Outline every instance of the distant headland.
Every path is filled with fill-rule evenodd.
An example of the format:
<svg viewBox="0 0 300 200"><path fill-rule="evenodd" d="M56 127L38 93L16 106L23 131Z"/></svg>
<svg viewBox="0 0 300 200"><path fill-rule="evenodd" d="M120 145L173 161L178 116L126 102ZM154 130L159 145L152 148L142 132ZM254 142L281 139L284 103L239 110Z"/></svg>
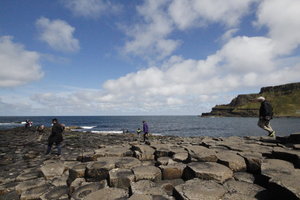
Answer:
<svg viewBox="0 0 300 200"><path fill-rule="evenodd" d="M232 100L229 104L217 105L213 107L211 112L207 113L202 113L201 117L209 117L213 116L226 117L254 117L258 116L258 114L260 103L253 101L259 96L264 96L269 101L270 101L274 108L274 117L300 117L300 82L292 83L281 85L265 87L261 88L260 92L257 94L245 94L239 95Z"/></svg>

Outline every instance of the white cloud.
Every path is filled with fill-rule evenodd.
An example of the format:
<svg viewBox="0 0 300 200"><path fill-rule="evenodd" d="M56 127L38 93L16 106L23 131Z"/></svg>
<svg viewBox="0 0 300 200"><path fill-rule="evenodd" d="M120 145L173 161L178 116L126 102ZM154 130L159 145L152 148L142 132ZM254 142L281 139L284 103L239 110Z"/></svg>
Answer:
<svg viewBox="0 0 300 200"><path fill-rule="evenodd" d="M2 36L0 39L0 87L11 87L23 85L32 81L38 80L43 77L44 73L42 72L41 67L39 63L40 56L37 52L31 51L26 50L23 45L13 42L11 36Z"/></svg>
<svg viewBox="0 0 300 200"><path fill-rule="evenodd" d="M169 56L181 45L182 41L169 38L170 34L176 30L181 30L183 31L190 28L209 25L211 23L219 23L224 24L228 27L233 27L239 24L241 18L247 14L253 2L258 0L246 0L242 1L238 0L231 0L227 1L219 0L212 1L208 0L156 0L158 1L145 0L143 5L137 7L138 14L142 17L141 22L132 26L125 28L126 32L129 37L124 46L124 52L135 56L139 56L148 60L161 60Z"/></svg>
<svg viewBox="0 0 300 200"><path fill-rule="evenodd" d="M300 45L300 11L299 13L300 8L300 0L271 0L273 1L264 0L260 5L257 14L258 21L254 23L259 26L264 26L268 27L269 31L269 36L273 39L277 49L278 53L284 54L288 54Z"/></svg>
<svg viewBox="0 0 300 200"><path fill-rule="evenodd" d="M75 28L71 26L66 22L62 20L56 19L58 20L52 20L52 21L44 17L42 17L36 21L36 25L40 31L40 37L39 35L40 40L44 41L45 42L52 48L59 51L66 52L75 52L79 50L80 48L78 39L74 38L73 33L74 35Z"/></svg>
<svg viewBox="0 0 300 200"><path fill-rule="evenodd" d="M229 27L232 27L238 25L242 17L247 14L252 3L258 0L225 0L213 0L215 1L207 0L173 0L170 5L169 10L170 15L172 19L179 29L183 30L187 28L198 26L203 26L209 23L222 23Z"/></svg>
<svg viewBox="0 0 300 200"><path fill-rule="evenodd" d="M89 18L97 18L105 14L110 13L116 13L120 11L120 6L112 3L110 1L102 0L61 0L61 2L64 6L70 10L71 10L74 15L81 16Z"/></svg>

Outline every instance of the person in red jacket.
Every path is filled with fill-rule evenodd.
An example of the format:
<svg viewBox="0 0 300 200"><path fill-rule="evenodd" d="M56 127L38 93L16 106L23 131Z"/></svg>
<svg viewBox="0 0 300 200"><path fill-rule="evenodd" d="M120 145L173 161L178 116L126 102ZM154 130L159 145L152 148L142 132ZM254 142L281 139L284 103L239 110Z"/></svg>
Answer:
<svg viewBox="0 0 300 200"><path fill-rule="evenodd" d="M270 124L270 121L273 117L273 110L272 106L265 98L261 96L262 97L258 97L257 99L261 104L259 111L259 117L258 126L263 129L269 132L268 136L272 137L276 137L275 132L272 128Z"/></svg>

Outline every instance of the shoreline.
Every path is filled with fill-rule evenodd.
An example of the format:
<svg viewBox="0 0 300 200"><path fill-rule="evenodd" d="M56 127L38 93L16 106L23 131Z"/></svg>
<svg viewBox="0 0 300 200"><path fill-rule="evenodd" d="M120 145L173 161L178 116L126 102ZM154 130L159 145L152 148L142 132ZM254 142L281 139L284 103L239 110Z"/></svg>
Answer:
<svg viewBox="0 0 300 200"><path fill-rule="evenodd" d="M27 131L23 128L16 128L7 130L0 130L1 157L0 162L0 199L32 199L39 198L43 200L50 199L96 199L93 197L101 195L111 199L168 199L172 200L187 199L248 199L272 199L280 197L287 199L300 199L300 187L297 182L300 178L300 133L275 139L268 137L249 136L245 137L217 137L199 136L191 137L169 136L151 136L148 144L140 142L136 134L95 134L87 132L72 132L67 129L64 134L63 153L59 158L54 154L45 157L44 153L50 129L48 127L40 143L37 139L38 135L33 131Z"/></svg>

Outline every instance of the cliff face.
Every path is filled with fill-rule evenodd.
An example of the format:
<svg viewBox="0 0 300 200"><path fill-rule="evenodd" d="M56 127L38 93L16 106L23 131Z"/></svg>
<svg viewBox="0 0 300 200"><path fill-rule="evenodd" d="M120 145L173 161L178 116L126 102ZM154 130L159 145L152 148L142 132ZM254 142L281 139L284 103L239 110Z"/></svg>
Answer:
<svg viewBox="0 0 300 200"><path fill-rule="evenodd" d="M260 103L256 102L255 99L260 96L264 96L273 106L274 116L277 117L300 117L300 82L296 83L293 83L282 85L267 87L263 87L258 94L253 94L239 95L235 98L228 104L221 105L217 105L213 107L211 112L207 113L202 113L203 117L215 116L230 117L254 117L258 116L259 106L260 108Z"/></svg>

